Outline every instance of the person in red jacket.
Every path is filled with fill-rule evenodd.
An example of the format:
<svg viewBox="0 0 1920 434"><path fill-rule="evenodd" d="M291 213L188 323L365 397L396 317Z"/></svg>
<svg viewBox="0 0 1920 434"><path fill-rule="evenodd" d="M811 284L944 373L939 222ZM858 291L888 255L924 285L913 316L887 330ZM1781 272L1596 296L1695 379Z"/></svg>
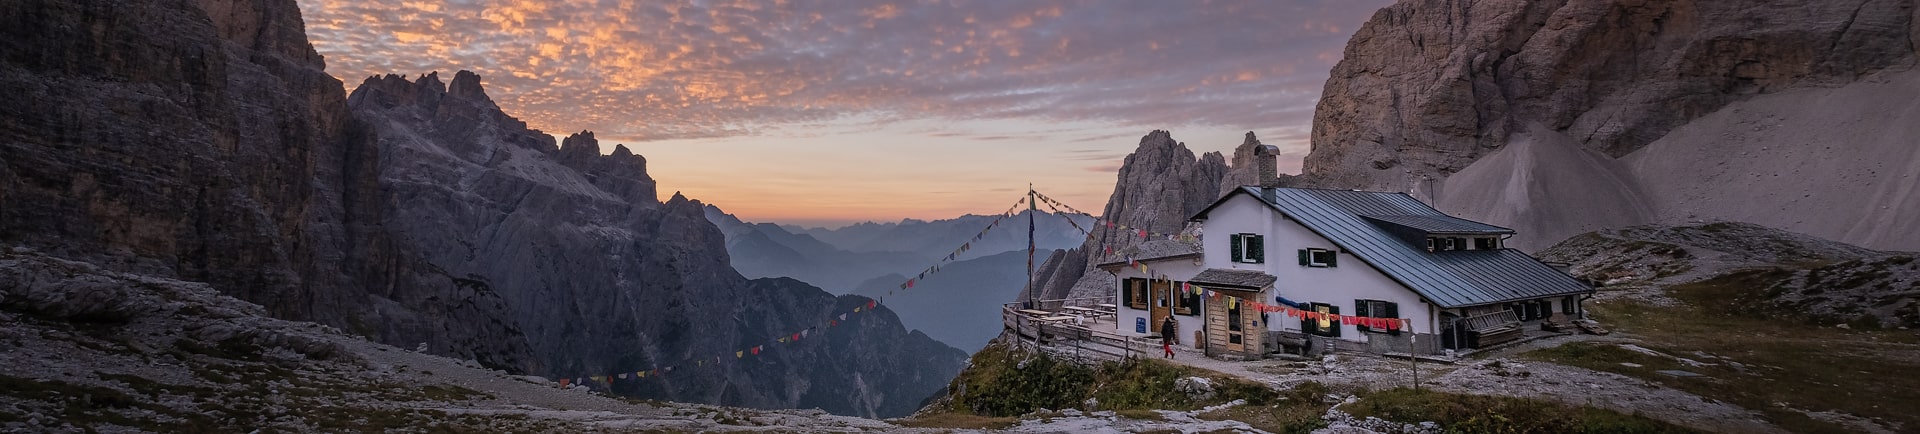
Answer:
<svg viewBox="0 0 1920 434"><path fill-rule="evenodd" d="M1161 331L1163 343L1163 348L1165 352L1164 358L1174 358L1175 353L1173 352L1172 347L1177 341L1177 324L1171 316L1167 316L1161 325Z"/></svg>

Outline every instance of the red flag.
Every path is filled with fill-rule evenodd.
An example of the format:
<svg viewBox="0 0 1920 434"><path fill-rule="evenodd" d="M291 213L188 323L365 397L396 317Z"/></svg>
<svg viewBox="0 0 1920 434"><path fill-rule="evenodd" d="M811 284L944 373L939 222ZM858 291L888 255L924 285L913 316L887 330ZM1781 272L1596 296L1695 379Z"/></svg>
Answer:
<svg viewBox="0 0 1920 434"><path fill-rule="evenodd" d="M1147 231L1143 229L1138 230L1140 237L1144 239L1148 237Z"/></svg>
<svg viewBox="0 0 1920 434"><path fill-rule="evenodd" d="M870 300L867 306L869 309L873 308L877 306L877 301L875 300Z"/></svg>
<svg viewBox="0 0 1920 434"><path fill-rule="evenodd" d="M911 279L906 282L906 288L910 288L914 287L915 281Z"/></svg>
<svg viewBox="0 0 1920 434"><path fill-rule="evenodd" d="M759 354L761 350L761 346L755 346L750 349L750 354L757 355Z"/></svg>
<svg viewBox="0 0 1920 434"><path fill-rule="evenodd" d="M565 388L569 387L571 380L570 378L561 378L558 382L561 388Z"/></svg>

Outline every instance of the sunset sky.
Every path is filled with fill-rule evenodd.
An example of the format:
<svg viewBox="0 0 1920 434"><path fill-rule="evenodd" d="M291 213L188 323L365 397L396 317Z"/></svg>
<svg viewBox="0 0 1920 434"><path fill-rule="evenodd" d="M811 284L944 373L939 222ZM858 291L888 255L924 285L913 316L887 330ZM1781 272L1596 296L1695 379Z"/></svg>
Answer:
<svg viewBox="0 0 1920 434"><path fill-rule="evenodd" d="M819 226L1000 212L1021 196L1027 183L1077 208L1098 213L1111 191L1120 162L1149 130L1166 129L1197 152L1231 150L1248 130L1283 149L1282 172L1298 171L1316 98L1348 38L1385 0L1347 1L571 1L485 0L372 2L333 0L300 0L309 36L349 91L370 74L475 71L503 110L552 135L591 129L606 149L623 142L645 157L664 197L677 190L750 220Z"/></svg>

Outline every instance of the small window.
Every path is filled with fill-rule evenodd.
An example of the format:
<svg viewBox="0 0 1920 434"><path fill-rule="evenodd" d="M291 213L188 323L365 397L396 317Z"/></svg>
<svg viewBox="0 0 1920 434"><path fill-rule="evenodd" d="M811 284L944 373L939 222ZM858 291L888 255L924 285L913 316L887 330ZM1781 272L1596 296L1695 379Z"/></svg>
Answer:
<svg viewBox="0 0 1920 434"><path fill-rule="evenodd" d="M1241 304L1230 302L1227 311L1227 323L1229 331L1241 331L1242 313Z"/></svg>
<svg viewBox="0 0 1920 434"><path fill-rule="evenodd" d="M1180 282L1175 282L1174 287L1177 293L1175 302L1177 303L1173 313L1186 316L1198 316L1201 309L1201 298L1199 294L1195 294L1190 291L1181 291L1177 288L1185 288L1186 286Z"/></svg>
<svg viewBox="0 0 1920 434"><path fill-rule="evenodd" d="M1148 308L1147 300L1148 294L1146 286L1146 279L1130 278L1126 280L1126 288L1128 292L1128 303L1131 308L1144 310Z"/></svg>
<svg viewBox="0 0 1920 434"><path fill-rule="evenodd" d="M1480 238L1475 238L1474 241L1475 244L1474 248L1478 250L1493 250L1497 248L1495 243L1496 239L1494 238L1489 238L1484 237Z"/></svg>
<svg viewBox="0 0 1920 434"><path fill-rule="evenodd" d="M1337 252L1325 249L1310 248L1300 250L1301 265L1320 268L1333 267L1337 267Z"/></svg>
<svg viewBox="0 0 1920 434"><path fill-rule="evenodd" d="M1426 249L1429 253L1435 251L1436 243L1435 238L1426 238Z"/></svg>
<svg viewBox="0 0 1920 434"><path fill-rule="evenodd" d="M1242 263L1264 263L1264 239L1262 235L1247 233L1231 234L1230 241L1231 258L1233 262Z"/></svg>

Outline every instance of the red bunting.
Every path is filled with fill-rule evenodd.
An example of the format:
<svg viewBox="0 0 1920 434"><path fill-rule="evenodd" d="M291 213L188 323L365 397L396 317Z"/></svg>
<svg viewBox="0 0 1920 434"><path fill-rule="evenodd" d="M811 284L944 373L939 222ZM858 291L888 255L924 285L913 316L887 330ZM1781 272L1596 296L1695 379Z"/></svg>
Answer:
<svg viewBox="0 0 1920 434"><path fill-rule="evenodd" d="M561 388L566 388L570 386L571 378L562 378L558 380Z"/></svg>

